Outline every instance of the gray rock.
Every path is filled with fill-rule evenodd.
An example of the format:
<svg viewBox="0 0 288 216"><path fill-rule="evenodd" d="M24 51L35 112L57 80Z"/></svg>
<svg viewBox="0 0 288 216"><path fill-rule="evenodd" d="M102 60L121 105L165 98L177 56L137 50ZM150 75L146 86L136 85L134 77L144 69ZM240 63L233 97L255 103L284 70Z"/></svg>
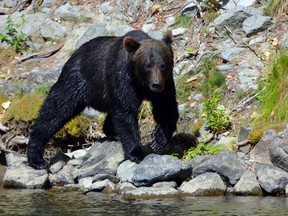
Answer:
<svg viewBox="0 0 288 216"><path fill-rule="evenodd" d="M193 0L188 0L190 1L186 1L184 5L185 5L181 11L181 15L182 15L193 18L197 15L198 10L197 5Z"/></svg>
<svg viewBox="0 0 288 216"><path fill-rule="evenodd" d="M46 186L48 179L48 175L46 171L47 170L36 170L30 167L26 166L20 166L22 167L12 168L8 168L4 177L4 187L7 188L17 188L38 189L43 188Z"/></svg>
<svg viewBox="0 0 288 216"><path fill-rule="evenodd" d="M169 155L164 155L150 154L144 158L144 159L137 167L132 178L133 184L137 186L147 186L152 184L158 181L181 180L191 176L192 172L192 168L189 164Z"/></svg>
<svg viewBox="0 0 288 216"><path fill-rule="evenodd" d="M107 179L116 184L117 183L119 183L120 179L117 177L113 175L107 174L96 174L93 178L93 182L100 181Z"/></svg>
<svg viewBox="0 0 288 216"><path fill-rule="evenodd" d="M285 192L286 186L288 183L288 173L279 168L272 165L268 164L255 163L254 167L255 173L258 179L258 181L260 185L267 193L274 194L284 194Z"/></svg>
<svg viewBox="0 0 288 216"><path fill-rule="evenodd" d="M56 22L49 19L47 19L45 23L42 25L41 29L41 33L42 37L46 40L57 40L61 39L65 37L67 33L66 28L62 25Z"/></svg>
<svg viewBox="0 0 288 216"><path fill-rule="evenodd" d="M27 21L21 25L22 21L21 15L22 16L23 14L21 13L14 13L10 15L13 22L20 25L18 29L19 32L23 32L24 33L28 36L32 36L37 34L37 33L45 23L47 20L51 20L47 15L47 14L42 13L28 14L24 14L24 19ZM3 33L7 30L5 30L6 22L8 15L1 15L0 24L0 29L1 33Z"/></svg>
<svg viewBox="0 0 288 216"><path fill-rule="evenodd" d="M70 184L74 184L74 178L72 174L74 170L74 167L71 165L66 165L58 172L54 174L49 175L50 185L52 186L59 185Z"/></svg>
<svg viewBox="0 0 288 216"><path fill-rule="evenodd" d="M131 160L127 160L123 162L122 162L117 169L117 176L120 178L121 182L126 182L124 181L131 182L132 182L132 177L133 179L134 173L135 171L138 166L139 165L135 163L130 161Z"/></svg>
<svg viewBox="0 0 288 216"><path fill-rule="evenodd" d="M90 188L91 184L92 186L93 181L93 177L87 177L79 179L78 186L80 188L88 188L86 189Z"/></svg>
<svg viewBox="0 0 288 216"><path fill-rule="evenodd" d="M239 73L239 79L240 83L246 83L251 82L257 79L258 78L260 73L259 72L257 69L253 69L247 68L245 69Z"/></svg>
<svg viewBox="0 0 288 216"><path fill-rule="evenodd" d="M251 131L251 128L241 127L240 128L240 129L238 137L238 142L242 142L243 141L248 140L248 136Z"/></svg>
<svg viewBox="0 0 288 216"><path fill-rule="evenodd" d="M60 171L66 164L66 162L62 160L61 160L59 161L58 161L52 165L51 165L49 169L52 174L54 174Z"/></svg>
<svg viewBox="0 0 288 216"><path fill-rule="evenodd" d="M73 176L74 174L74 178L78 177L81 178L91 176L93 176L100 173L115 175L118 167L120 163L124 160L124 152L122 148L122 144L119 142L114 142L107 142L99 143L97 142L92 145L87 154L84 158L84 162L82 167L79 169L74 171Z"/></svg>
<svg viewBox="0 0 288 216"><path fill-rule="evenodd" d="M68 3L66 3L55 10L55 14L61 18L62 20L67 21L73 21L78 20L85 17L85 15L81 13L78 7L77 6L73 6Z"/></svg>
<svg viewBox="0 0 288 216"><path fill-rule="evenodd" d="M223 64L221 65L217 65L216 68L217 70L222 71L229 71L233 69L233 65L231 64Z"/></svg>
<svg viewBox="0 0 288 216"><path fill-rule="evenodd" d="M4 0L0 2L0 6L2 10L2 6L4 9L4 5L6 7L11 7L15 6L15 1L13 0Z"/></svg>
<svg viewBox="0 0 288 216"><path fill-rule="evenodd" d="M100 11L104 14L106 14L110 12L113 8L114 7L110 6L110 2L105 2L99 6Z"/></svg>
<svg viewBox="0 0 288 216"><path fill-rule="evenodd" d="M40 72L38 69L32 70L29 74L28 78L22 83L21 90L25 93L27 93L33 91L39 87L40 86L51 87L57 80L61 72L63 65L57 66L44 72Z"/></svg>
<svg viewBox="0 0 288 216"><path fill-rule="evenodd" d="M236 55L243 51L245 48L236 47L232 47L230 48L229 48L225 50L222 52L221 53L221 58L226 61L232 61L235 56Z"/></svg>
<svg viewBox="0 0 288 216"><path fill-rule="evenodd" d="M130 190L136 189L136 188L132 183L124 182L119 184L118 184L116 188L117 189L119 194L123 194Z"/></svg>
<svg viewBox="0 0 288 216"><path fill-rule="evenodd" d="M284 48L288 48L288 33L287 32L285 33L284 34L281 39L280 42L281 46L286 47Z"/></svg>
<svg viewBox="0 0 288 216"><path fill-rule="evenodd" d="M122 36L129 32L130 31L135 30L135 29L128 25L123 25L124 24L120 25L117 25L112 28L114 29L111 29L113 33L114 36Z"/></svg>
<svg viewBox="0 0 288 216"><path fill-rule="evenodd" d="M202 163L207 160L211 157L213 156L207 155L203 156L197 156L186 162L189 163L192 167L193 169Z"/></svg>
<svg viewBox="0 0 288 216"><path fill-rule="evenodd" d="M270 157L269 154L269 150L270 152L272 142L277 138L277 133L273 130L268 130L266 131L265 131L262 137L258 143L256 145L250 152L249 158L255 162L272 164L271 163Z"/></svg>
<svg viewBox="0 0 288 216"><path fill-rule="evenodd" d="M15 167L26 166L27 162L27 157L25 157L25 156L13 151L14 152L11 152L6 155L6 159L7 167Z"/></svg>
<svg viewBox="0 0 288 216"><path fill-rule="evenodd" d="M248 170L244 172L244 173L240 179L234 187L234 192L238 195L259 195L259 196L263 194L263 193L259 184L256 178L255 174Z"/></svg>
<svg viewBox="0 0 288 216"><path fill-rule="evenodd" d="M42 4L43 6L47 6L56 4L57 0L43 0Z"/></svg>
<svg viewBox="0 0 288 216"><path fill-rule="evenodd" d="M173 187L171 188L176 188L177 187L177 183L174 181L171 181L167 182L158 182L152 185L152 187L153 187L160 188L158 187L166 188Z"/></svg>
<svg viewBox="0 0 288 216"><path fill-rule="evenodd" d="M219 175L215 173L208 172L203 174L202 174L193 179L188 182L183 182L179 189L179 191L183 193L183 194L197 196L223 196L226 190L226 187L224 183Z"/></svg>
<svg viewBox="0 0 288 216"><path fill-rule="evenodd" d="M234 147L232 146L237 143L237 138L235 137L226 137L222 136L214 145L216 146L220 146L224 148L222 149L228 149L228 150L232 148L230 147Z"/></svg>
<svg viewBox="0 0 288 216"><path fill-rule="evenodd" d="M106 187L111 184L114 185L114 183L113 183L108 179L104 179L106 180L98 181L96 182L91 185L89 185L91 186L87 189L97 191L101 191Z"/></svg>
<svg viewBox="0 0 288 216"><path fill-rule="evenodd" d="M212 155L214 156L207 158L209 159L205 161L196 167L193 171L193 176L197 176L202 174L206 172L215 172L222 176L223 177L228 181L230 185L235 185L241 177L246 170L247 166L243 160L236 154L232 152L228 151L216 155Z"/></svg>
<svg viewBox="0 0 288 216"><path fill-rule="evenodd" d="M241 127L240 130L238 137L238 142L240 142L248 140L248 136L251 130L251 128ZM246 154L248 154L250 151L251 145L249 145L251 144L239 147L239 150Z"/></svg>
<svg viewBox="0 0 288 216"><path fill-rule="evenodd" d="M236 7L243 6L245 7L252 6L258 1L254 0L231 0L229 1L228 1L224 8L227 9L232 9Z"/></svg>
<svg viewBox="0 0 288 216"><path fill-rule="evenodd" d="M77 49L83 44L89 41L94 38L102 36L104 36L108 35L108 33L106 27L107 23L103 22L96 22L91 25L87 26L87 28L84 34L78 39L76 43L76 47L75 48Z"/></svg>
<svg viewBox="0 0 288 216"><path fill-rule="evenodd" d="M166 20L167 25L170 26L174 25L176 21L174 17L168 17Z"/></svg>
<svg viewBox="0 0 288 216"><path fill-rule="evenodd" d="M67 164L68 165L70 165L74 167L80 168L81 167L83 163L83 159L72 159L68 161Z"/></svg>
<svg viewBox="0 0 288 216"><path fill-rule="evenodd" d="M126 191L122 193L124 199L142 199L159 198L163 198L178 197L176 196L180 193L177 190L171 187L164 188L160 187L141 187L139 188L138 188L130 190L126 190Z"/></svg>
<svg viewBox="0 0 288 216"><path fill-rule="evenodd" d="M152 23L148 23L150 24L143 24L142 29L144 32L149 32L154 29L155 29L155 25Z"/></svg>
<svg viewBox="0 0 288 216"><path fill-rule="evenodd" d="M284 138L277 137L277 138L273 140L272 145L269 152L270 159L273 165L280 168L287 172L288 172L288 146L287 137L282 137Z"/></svg>
<svg viewBox="0 0 288 216"><path fill-rule="evenodd" d="M150 31L148 34L149 36L157 40L162 40L163 38L163 33L160 31Z"/></svg>
<svg viewBox="0 0 288 216"><path fill-rule="evenodd" d="M239 29L243 28L242 27L242 24L244 20L253 15L259 14L261 13L260 10L254 9L256 8L239 6L227 11L228 12L222 15L221 15L214 20L212 24L218 31L226 31L224 27L225 26L232 30Z"/></svg>
<svg viewBox="0 0 288 216"><path fill-rule="evenodd" d="M187 30L186 28L175 28L177 29L173 29L172 32L173 36L176 37L184 34Z"/></svg>
<svg viewBox="0 0 288 216"><path fill-rule="evenodd" d="M0 188L2 188L4 184L4 178L7 168L5 166L1 165L0 166Z"/></svg>
<svg viewBox="0 0 288 216"><path fill-rule="evenodd" d="M258 15L254 15L250 17L249 17L243 21L242 26L243 24L243 29L247 36L250 36L255 34L266 29L272 24L271 19L271 17L259 15L258 13Z"/></svg>

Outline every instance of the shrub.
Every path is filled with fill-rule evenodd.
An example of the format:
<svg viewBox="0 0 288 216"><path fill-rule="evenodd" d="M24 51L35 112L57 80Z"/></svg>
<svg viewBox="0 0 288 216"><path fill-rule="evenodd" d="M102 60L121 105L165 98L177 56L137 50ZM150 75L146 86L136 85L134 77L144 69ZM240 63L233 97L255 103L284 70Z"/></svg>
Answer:
<svg viewBox="0 0 288 216"><path fill-rule="evenodd" d="M221 99L222 95L219 93L220 89L219 88L214 91L210 90L210 94L208 98L209 99L205 99L204 104L203 111L205 115L204 117L204 121L206 122L209 127L209 128L213 133L218 134L225 132L230 127L231 123L229 117L229 115L223 105L220 105L219 102Z"/></svg>
<svg viewBox="0 0 288 216"><path fill-rule="evenodd" d="M5 42L13 47L17 53L21 53L28 48L28 39L26 34L21 31L20 34L18 30L21 26L22 25L27 22L24 17L24 15L21 16L21 23L19 24L14 23L12 20L11 16L9 15L6 20L7 23L6 24L5 30L8 32L4 34L2 33L0 33L0 40L1 42Z"/></svg>

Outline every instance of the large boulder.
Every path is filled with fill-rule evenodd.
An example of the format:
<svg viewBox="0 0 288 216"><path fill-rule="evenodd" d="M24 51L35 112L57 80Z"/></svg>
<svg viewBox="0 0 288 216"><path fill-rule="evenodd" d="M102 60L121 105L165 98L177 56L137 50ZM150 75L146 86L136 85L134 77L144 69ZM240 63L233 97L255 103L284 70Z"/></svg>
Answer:
<svg viewBox="0 0 288 216"><path fill-rule="evenodd" d="M134 185L139 186L149 186L158 181L181 180L191 176L192 174L192 169L189 164L169 155L163 155L151 154L144 158L144 159L137 167L134 172L132 179Z"/></svg>
<svg viewBox="0 0 288 216"><path fill-rule="evenodd" d="M117 169L119 165L124 159L125 158L121 143L116 141L110 142L107 141L102 143L98 142L94 143L87 153L83 159L84 160L83 164L81 168L74 171L73 173L74 179L77 178L81 178L91 176L93 176L100 173L115 175L117 171Z"/></svg>
<svg viewBox="0 0 288 216"><path fill-rule="evenodd" d="M208 172L203 174L202 174L193 179L188 182L183 182L179 189L183 194L197 196L217 196L224 195L225 191L226 191L226 187L224 183L219 175L215 173Z"/></svg>
<svg viewBox="0 0 288 216"><path fill-rule="evenodd" d="M274 166L270 164L266 164L256 163L254 166L255 173L258 179L260 186L268 193L277 195L286 193L285 192L286 186L288 183L288 173L279 168Z"/></svg>
<svg viewBox="0 0 288 216"><path fill-rule="evenodd" d="M247 164L236 154L232 152L228 151L227 151L225 152L224 152L209 158L199 165L194 168L193 172L193 176L195 177L204 173L209 172L215 172L217 173L225 179L227 180L230 185L235 185L241 177L246 170L247 168Z"/></svg>

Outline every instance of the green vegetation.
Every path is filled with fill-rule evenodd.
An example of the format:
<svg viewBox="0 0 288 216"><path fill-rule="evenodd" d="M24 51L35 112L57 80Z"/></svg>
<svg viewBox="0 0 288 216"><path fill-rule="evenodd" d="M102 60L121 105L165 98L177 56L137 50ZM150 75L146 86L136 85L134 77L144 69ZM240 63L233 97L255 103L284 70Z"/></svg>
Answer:
<svg viewBox="0 0 288 216"><path fill-rule="evenodd" d="M216 63L218 60L217 56L213 56L210 58L204 58L201 67L199 67L198 72L202 72L204 74L205 78L201 88L202 92L207 95L210 88L214 88L212 89L218 88L220 87L225 88L226 82L225 77L221 72L216 69L217 64Z"/></svg>
<svg viewBox="0 0 288 216"><path fill-rule="evenodd" d="M17 133L28 134L29 130L28 129L37 117L40 109L48 92L49 88L41 86L34 92L22 95L17 99L13 100L10 106L6 111L3 121L3 123L8 124L14 125L13 128L16 128ZM87 117L83 116L77 116L65 125L55 136L56 139L66 139L72 137L84 137L89 127L92 123Z"/></svg>
<svg viewBox="0 0 288 216"><path fill-rule="evenodd" d="M54 137L57 139L66 139L70 137L85 137L87 131L92 123L90 119L84 116L77 116L71 120L59 131L58 131Z"/></svg>
<svg viewBox="0 0 288 216"><path fill-rule="evenodd" d="M37 117L38 116L38 112L44 100L45 96L46 95L37 92L33 92L33 93L26 94L21 97L20 98L13 101L12 102L10 106L7 110L5 114L4 121L4 123L7 123L11 121L19 122L23 122L32 123Z"/></svg>
<svg viewBox="0 0 288 216"><path fill-rule="evenodd" d="M189 160L197 156L209 155L213 155L218 154L222 151L224 150L222 146L216 146L212 144L208 144L200 143L196 146L198 147L191 147L188 151L184 153L183 160Z"/></svg>
<svg viewBox="0 0 288 216"><path fill-rule="evenodd" d="M21 31L20 33L18 30L23 24L27 22L24 17L24 15L21 16L21 23L19 24L13 22L11 16L9 15L6 20L7 23L6 24L5 30L8 32L4 34L2 33L0 33L0 40L1 42L5 42L13 47L17 53L21 53L28 48L28 38L26 34Z"/></svg>
<svg viewBox="0 0 288 216"><path fill-rule="evenodd" d="M142 120L147 118L151 118L152 114L152 104L150 102L146 101L144 101L141 105L138 116L138 120Z"/></svg>
<svg viewBox="0 0 288 216"><path fill-rule="evenodd" d="M175 79L176 87L177 91L176 92L177 96L177 100L179 104L187 102L188 98L191 94L192 88L191 83L187 83L187 79L190 78L191 75L189 74L187 74L183 76L177 76Z"/></svg>
<svg viewBox="0 0 288 216"><path fill-rule="evenodd" d="M176 16L176 20L174 25L179 27L188 28L191 26L192 22L192 18L191 18L187 16L181 15L177 17Z"/></svg>
<svg viewBox="0 0 288 216"><path fill-rule="evenodd" d="M265 13L270 16L280 16L284 14L285 13L287 13L288 9L288 1L286 0L268 0L264 8Z"/></svg>
<svg viewBox="0 0 288 216"><path fill-rule="evenodd" d="M207 124L208 124L209 128L213 133L218 134L222 133L229 129L229 128L231 124L229 117L229 115L223 105L220 105L219 102L220 101L222 96L219 92L220 90L219 88L213 91L210 87L210 93L207 99L204 100L204 104L203 111L205 115L204 120Z"/></svg>
<svg viewBox="0 0 288 216"><path fill-rule="evenodd" d="M260 102L261 121L266 123L273 124L284 122L288 122L288 93L287 95L288 89L288 54L283 53L275 58L271 71L268 75L266 84L264 86L265 89L262 91L258 98Z"/></svg>
<svg viewBox="0 0 288 216"><path fill-rule="evenodd" d="M256 128L252 130L251 130L249 134L248 135L248 139L251 144L254 145L258 143L263 135L263 134L265 130L265 128Z"/></svg>

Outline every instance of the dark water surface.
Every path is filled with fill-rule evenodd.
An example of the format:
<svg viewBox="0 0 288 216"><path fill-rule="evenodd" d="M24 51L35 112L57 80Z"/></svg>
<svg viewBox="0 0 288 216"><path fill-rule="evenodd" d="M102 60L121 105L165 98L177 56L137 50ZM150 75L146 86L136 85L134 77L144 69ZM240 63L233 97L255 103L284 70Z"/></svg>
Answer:
<svg viewBox="0 0 288 216"><path fill-rule="evenodd" d="M130 216L151 215L170 215L217 216L219 215L224 216L253 216L257 215L270 216L281 216L288 215L288 198L282 197L238 197L234 196L224 197L188 197L176 199L162 199L140 200L124 200L119 196L113 195L109 195L93 192L84 195L79 192L68 192L62 193L40 190L8 190L0 189L0 215L49 215L73 216L102 215Z"/></svg>

